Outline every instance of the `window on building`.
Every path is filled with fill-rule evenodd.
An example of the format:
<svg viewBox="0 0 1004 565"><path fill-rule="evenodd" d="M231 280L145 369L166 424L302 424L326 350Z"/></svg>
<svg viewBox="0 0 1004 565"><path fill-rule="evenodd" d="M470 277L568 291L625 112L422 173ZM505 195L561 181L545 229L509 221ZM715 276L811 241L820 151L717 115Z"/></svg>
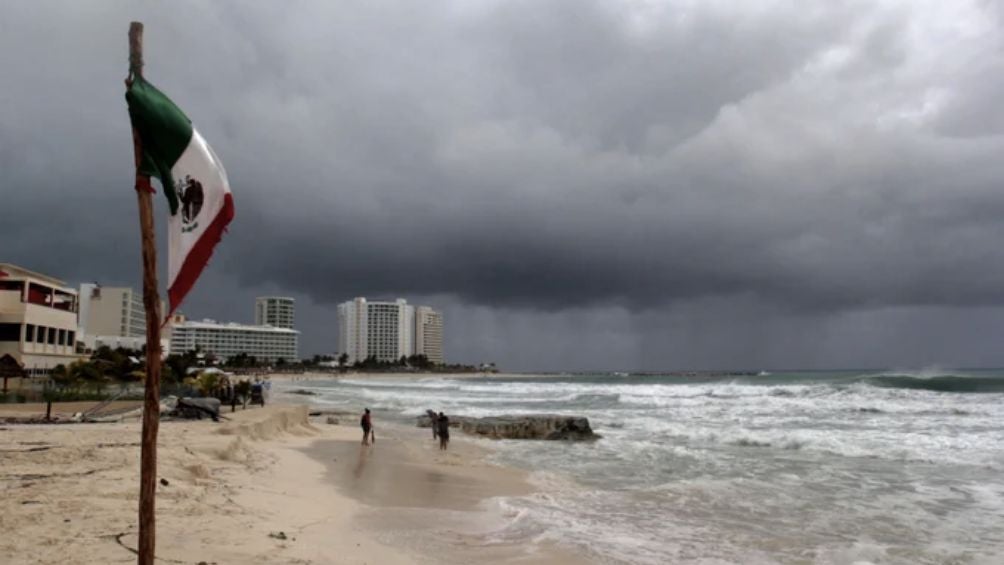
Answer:
<svg viewBox="0 0 1004 565"><path fill-rule="evenodd" d="M35 342L35 324L26 324L26 329L25 342Z"/></svg>
<svg viewBox="0 0 1004 565"><path fill-rule="evenodd" d="M0 342L19 342L20 340L21 325L13 323L0 323Z"/></svg>
<svg viewBox="0 0 1004 565"><path fill-rule="evenodd" d="M45 343L46 328L42 326L38 326L36 329L35 343Z"/></svg>
<svg viewBox="0 0 1004 565"><path fill-rule="evenodd" d="M68 292L54 289L49 299L49 304L52 308L70 312L76 312L76 296Z"/></svg>
<svg viewBox="0 0 1004 565"><path fill-rule="evenodd" d="M24 281L6 281L0 280L0 291L10 291L23 292Z"/></svg>
<svg viewBox="0 0 1004 565"><path fill-rule="evenodd" d="M51 345L55 345L56 341L57 334L54 328L48 328L48 339L47 343Z"/></svg>
<svg viewBox="0 0 1004 565"><path fill-rule="evenodd" d="M75 331L68 331L67 334L67 344L72 346L75 345Z"/></svg>
<svg viewBox="0 0 1004 565"><path fill-rule="evenodd" d="M35 283L29 283L28 302L33 304L44 305L51 304L51 290Z"/></svg>

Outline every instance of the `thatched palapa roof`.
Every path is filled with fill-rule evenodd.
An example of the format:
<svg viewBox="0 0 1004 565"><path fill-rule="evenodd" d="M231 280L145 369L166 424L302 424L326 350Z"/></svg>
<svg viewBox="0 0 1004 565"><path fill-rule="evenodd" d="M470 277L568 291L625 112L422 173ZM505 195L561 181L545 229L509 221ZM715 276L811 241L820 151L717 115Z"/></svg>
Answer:
<svg viewBox="0 0 1004 565"><path fill-rule="evenodd" d="M25 372L24 370L14 357L9 354L6 354L0 357L0 378L16 378L25 376Z"/></svg>

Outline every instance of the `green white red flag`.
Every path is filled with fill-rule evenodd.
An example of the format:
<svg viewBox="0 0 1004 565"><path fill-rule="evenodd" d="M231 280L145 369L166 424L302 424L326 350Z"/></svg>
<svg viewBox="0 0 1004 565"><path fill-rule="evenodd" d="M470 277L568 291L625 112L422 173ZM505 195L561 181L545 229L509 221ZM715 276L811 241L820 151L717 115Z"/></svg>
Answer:
<svg viewBox="0 0 1004 565"><path fill-rule="evenodd" d="M168 281L169 315L174 312L192 287L210 258L214 249L234 216L234 205L226 173L219 159L188 118L171 100L140 76L135 76L126 94L132 124L140 139L142 153L137 178L159 178L169 204L168 235Z"/></svg>

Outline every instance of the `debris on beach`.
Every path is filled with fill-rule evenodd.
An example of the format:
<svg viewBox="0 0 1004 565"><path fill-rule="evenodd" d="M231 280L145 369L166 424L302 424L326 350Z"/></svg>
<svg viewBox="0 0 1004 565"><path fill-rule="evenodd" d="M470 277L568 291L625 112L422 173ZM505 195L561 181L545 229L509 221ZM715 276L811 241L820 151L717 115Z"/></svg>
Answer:
<svg viewBox="0 0 1004 565"><path fill-rule="evenodd" d="M331 425L339 425L343 422L353 422L357 417L356 412L349 412L342 409L316 408L311 407L309 411L309 416L313 418L323 418L325 423Z"/></svg>
<svg viewBox="0 0 1004 565"><path fill-rule="evenodd" d="M213 398L186 398L177 399L174 409L166 413L170 416L187 419L201 419L207 417L211 418L215 421L219 421L219 417L221 403L219 399Z"/></svg>
<svg viewBox="0 0 1004 565"><path fill-rule="evenodd" d="M318 408L310 407L308 414L311 417L327 416L344 417L355 417L359 414L353 411L348 411L341 409Z"/></svg>

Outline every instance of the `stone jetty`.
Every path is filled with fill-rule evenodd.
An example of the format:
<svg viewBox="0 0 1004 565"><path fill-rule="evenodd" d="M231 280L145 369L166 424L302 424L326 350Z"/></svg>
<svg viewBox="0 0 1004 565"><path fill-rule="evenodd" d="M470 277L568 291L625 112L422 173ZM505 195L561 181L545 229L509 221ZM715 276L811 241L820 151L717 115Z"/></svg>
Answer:
<svg viewBox="0 0 1004 565"><path fill-rule="evenodd" d="M601 438L594 433L586 417L551 415L544 415L508 415L479 418L473 418L458 416L450 416L450 428L458 428L468 434L497 439L561 440L566 441L589 441ZM429 416L423 415L418 418L418 427L431 427L431 422Z"/></svg>

